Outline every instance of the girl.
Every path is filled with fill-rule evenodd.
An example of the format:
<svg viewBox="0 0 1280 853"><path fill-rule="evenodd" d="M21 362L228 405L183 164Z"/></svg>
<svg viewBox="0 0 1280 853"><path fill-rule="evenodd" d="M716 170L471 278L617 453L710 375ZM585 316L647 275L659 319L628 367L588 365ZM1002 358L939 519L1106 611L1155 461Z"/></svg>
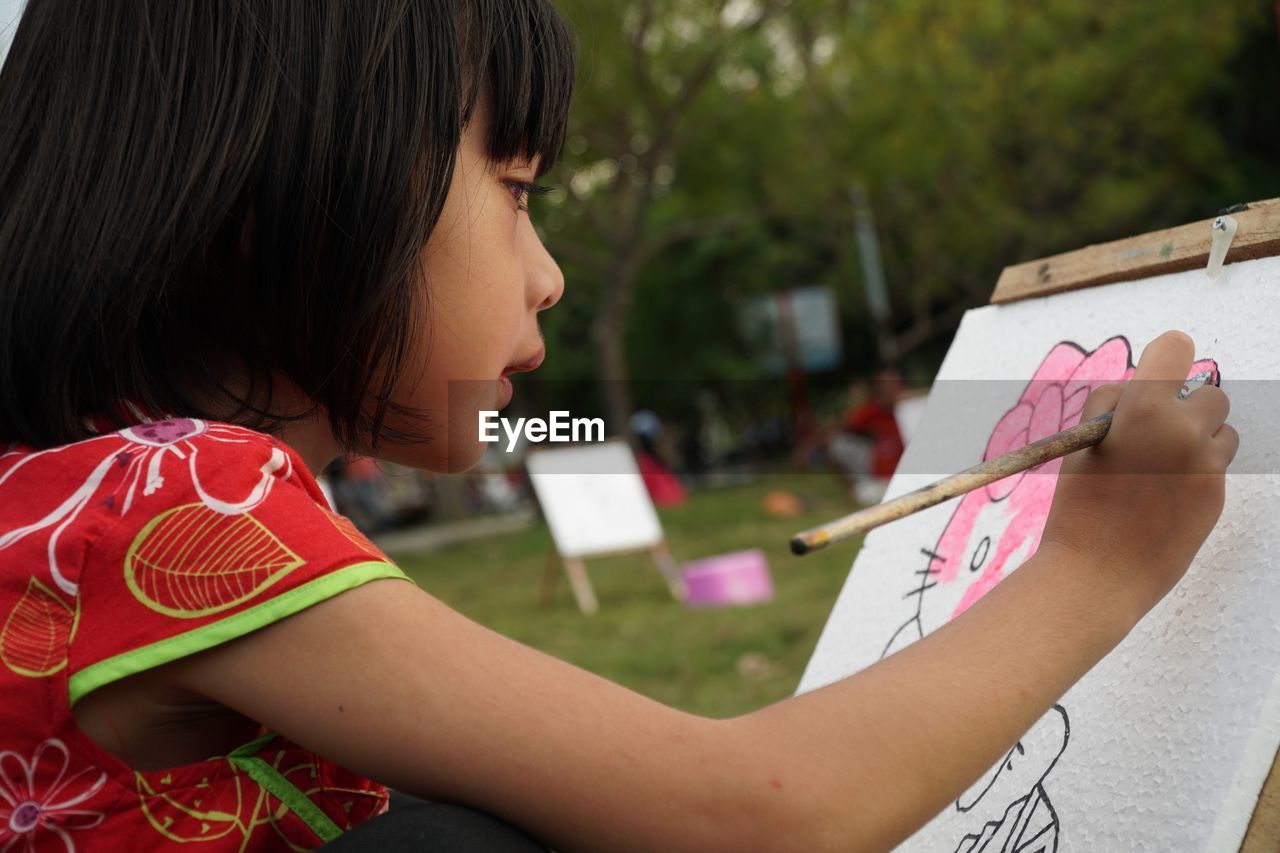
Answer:
<svg viewBox="0 0 1280 853"><path fill-rule="evenodd" d="M1146 347L1133 382L1094 393L1083 417L1117 410L1107 441L1065 463L1039 553L949 625L851 679L732 720L708 720L673 710L484 630L415 587L320 496L312 474L346 450L439 471L463 470L480 456L475 413L507 404L511 373L536 368L544 355L537 315L558 301L564 282L531 226L526 202L562 143L572 77L570 37L548 0L118 0L30 0L0 78L0 429L10 446L0 460L0 850L155 850L200 841L207 850L313 849L385 811L386 788L484 809L561 850L883 850L899 842L972 783L1178 581L1221 511L1225 469L1238 447L1224 394L1211 387L1177 399L1194 351L1187 336L1171 332Z"/></svg>

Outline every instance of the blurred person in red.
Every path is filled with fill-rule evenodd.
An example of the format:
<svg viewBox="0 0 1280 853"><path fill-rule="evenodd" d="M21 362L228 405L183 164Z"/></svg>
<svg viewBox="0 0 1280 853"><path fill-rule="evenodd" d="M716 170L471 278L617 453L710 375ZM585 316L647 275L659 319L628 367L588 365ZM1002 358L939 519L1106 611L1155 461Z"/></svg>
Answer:
<svg viewBox="0 0 1280 853"><path fill-rule="evenodd" d="M663 460L659 445L663 437L663 427L660 418L650 410L640 409L633 414L630 425L635 441L637 467L645 486L656 507L661 507L681 505L686 501L687 493L683 485Z"/></svg>
<svg viewBox="0 0 1280 853"><path fill-rule="evenodd" d="M894 409L902 388L902 377L895 368L884 368L875 375L869 387L865 381L856 382L850 389L850 402L829 440L828 447L832 460L849 487L851 494L861 502L868 503L879 500L903 453L904 445Z"/></svg>
<svg viewBox="0 0 1280 853"><path fill-rule="evenodd" d="M902 377L895 368L885 368L875 375L869 397L846 412L842 425L844 431L867 438L871 441L870 474L879 479L887 479L892 476L903 453L904 445L895 414L895 406L902 391Z"/></svg>

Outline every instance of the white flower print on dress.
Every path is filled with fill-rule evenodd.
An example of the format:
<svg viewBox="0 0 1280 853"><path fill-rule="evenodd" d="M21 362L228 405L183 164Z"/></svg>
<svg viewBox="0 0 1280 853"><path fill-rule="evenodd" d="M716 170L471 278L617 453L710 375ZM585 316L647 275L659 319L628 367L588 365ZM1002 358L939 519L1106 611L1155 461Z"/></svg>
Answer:
<svg viewBox="0 0 1280 853"><path fill-rule="evenodd" d="M70 758L66 745L60 739L50 738L39 745L29 763L18 753L7 750L0 753L0 853L36 853L43 850L62 850L73 853L76 849L72 833L92 829L103 821L105 813L77 808L102 790L108 775L94 767L86 767L69 776ZM39 842L52 837L57 839L53 847Z"/></svg>
<svg viewBox="0 0 1280 853"><path fill-rule="evenodd" d="M24 456L0 475L0 489L20 471L47 456L59 453L69 447L98 442L108 451L82 484L55 508L30 523L5 532L0 537L0 551L30 535L54 527L46 547L52 581L68 596L76 596L78 585L59 569L57 547L60 535L99 494L110 492L104 501L123 515L128 512L138 494L148 497L164 487L165 461L171 457L180 464L185 462L199 500L212 511L227 515L238 515L249 511L264 501L276 480L288 478L292 473L289 458L280 447L273 448L257 482L244 495L216 497L200 483L197 467L198 445L192 440L203 435L213 442L247 444L253 434L246 429L187 418L170 418L160 421L150 421L79 443L35 452L13 451L0 455L0 469L8 456Z"/></svg>

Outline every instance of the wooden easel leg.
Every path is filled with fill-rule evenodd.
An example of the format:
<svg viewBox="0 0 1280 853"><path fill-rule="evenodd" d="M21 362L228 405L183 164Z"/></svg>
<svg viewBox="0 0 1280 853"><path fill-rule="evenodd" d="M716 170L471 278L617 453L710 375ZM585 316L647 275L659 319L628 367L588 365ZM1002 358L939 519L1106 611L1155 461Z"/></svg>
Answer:
<svg viewBox="0 0 1280 853"><path fill-rule="evenodd" d="M549 549L539 599L540 606L547 607L553 602L560 569L560 559L558 553L553 546Z"/></svg>
<svg viewBox="0 0 1280 853"><path fill-rule="evenodd" d="M598 603L586 571L585 564L581 558L568 558L563 561L565 570L568 575L572 589L578 604L582 612L589 615L598 612Z"/></svg>
<svg viewBox="0 0 1280 853"><path fill-rule="evenodd" d="M665 542L661 542L651 549L652 556L659 570L665 579L669 589L677 601L684 602L686 593L685 585L678 566Z"/></svg>

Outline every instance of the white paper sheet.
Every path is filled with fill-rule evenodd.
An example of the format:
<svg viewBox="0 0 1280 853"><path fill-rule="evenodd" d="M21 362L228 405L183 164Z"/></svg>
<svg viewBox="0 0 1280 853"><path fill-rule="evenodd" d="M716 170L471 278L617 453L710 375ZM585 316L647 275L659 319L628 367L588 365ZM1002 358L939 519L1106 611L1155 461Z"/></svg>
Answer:
<svg viewBox="0 0 1280 853"><path fill-rule="evenodd" d="M1168 328L1187 330L1197 341L1197 357L1217 364L1243 444L1228 479L1224 514L1183 581L1129 636L1025 736L1011 768L1003 761L900 849L914 851L1083 851L1237 851L1280 740L1280 479L1280 258L1230 264L1216 282L1194 271L973 310L966 315L942 367L923 420L886 495L889 499L982 459L990 440L997 449L1071 425L1071 378L1116 381L1117 347L1128 345L1135 365L1146 343ZM802 693L858 671L942 624L1023 561L1035 548L1056 477L1041 473L961 505L960 498L871 532L857 558L803 678ZM942 572L941 552L957 567L953 576Z"/></svg>

